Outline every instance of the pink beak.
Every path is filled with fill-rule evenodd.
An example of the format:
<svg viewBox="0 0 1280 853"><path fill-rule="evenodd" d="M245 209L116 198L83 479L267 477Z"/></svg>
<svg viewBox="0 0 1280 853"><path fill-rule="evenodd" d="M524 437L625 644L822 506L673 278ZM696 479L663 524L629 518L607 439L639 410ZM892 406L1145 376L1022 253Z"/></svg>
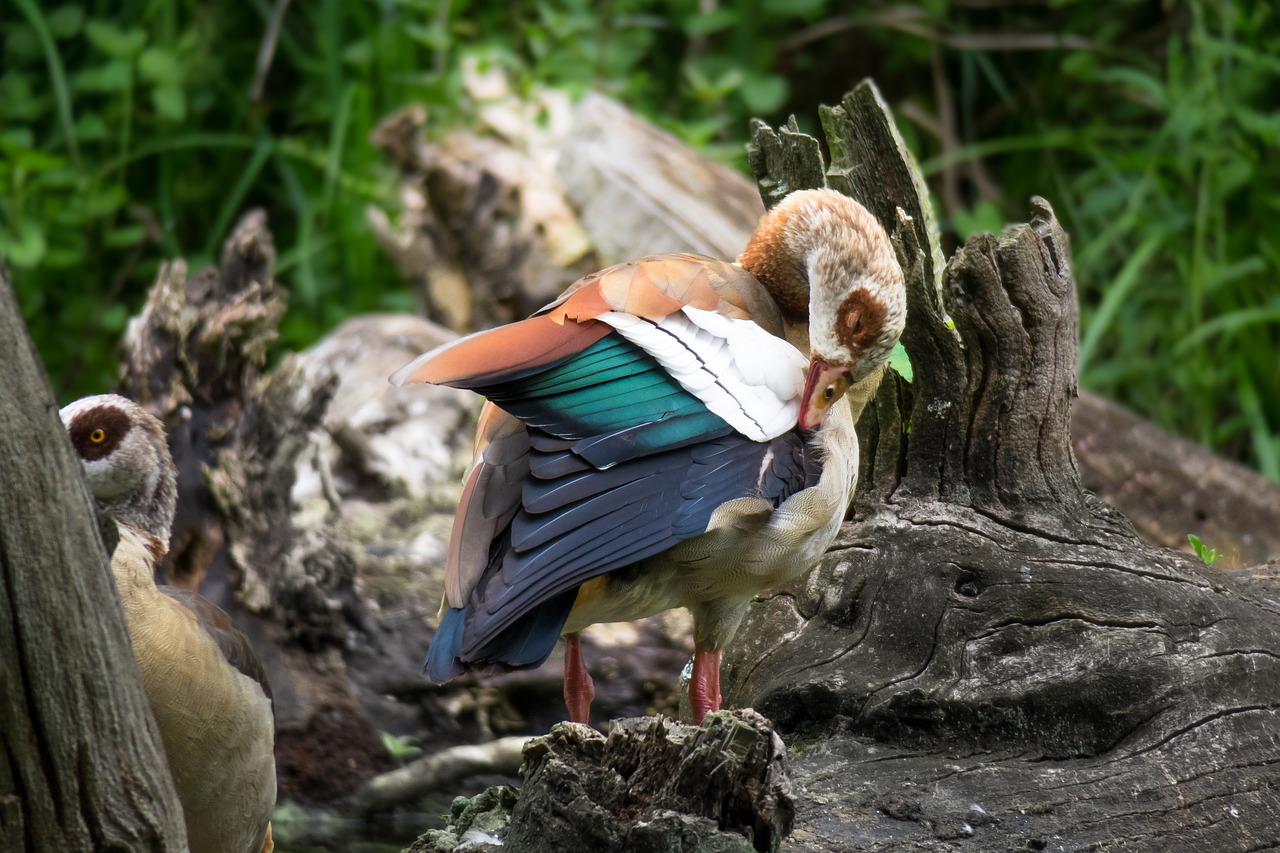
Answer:
<svg viewBox="0 0 1280 853"><path fill-rule="evenodd" d="M826 413L836 401L843 397L850 386L851 375L848 369L840 365L833 365L814 355L811 361L802 398L798 421L798 425L802 430L811 431L820 427Z"/></svg>

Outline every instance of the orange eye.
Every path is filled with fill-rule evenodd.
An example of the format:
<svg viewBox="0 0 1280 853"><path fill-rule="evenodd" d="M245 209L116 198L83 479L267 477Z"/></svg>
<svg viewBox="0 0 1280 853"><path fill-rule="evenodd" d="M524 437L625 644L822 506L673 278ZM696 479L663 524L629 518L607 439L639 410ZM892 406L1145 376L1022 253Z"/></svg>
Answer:
<svg viewBox="0 0 1280 853"><path fill-rule="evenodd" d="M100 444L106 439L106 434L104 430L100 428L97 428L90 433L89 438L90 441L95 444Z"/></svg>

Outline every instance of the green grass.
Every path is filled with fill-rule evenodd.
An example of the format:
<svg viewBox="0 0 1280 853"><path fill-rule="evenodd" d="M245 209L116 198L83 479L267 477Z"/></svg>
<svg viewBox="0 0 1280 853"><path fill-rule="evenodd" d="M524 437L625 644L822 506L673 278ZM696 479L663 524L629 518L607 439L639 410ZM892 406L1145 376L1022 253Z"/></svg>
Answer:
<svg viewBox="0 0 1280 853"><path fill-rule="evenodd" d="M427 105L431 133L471 122L460 71L468 56L501 66L519 92L550 85L578 94L595 89L620 99L700 148L739 167L751 115L778 124L791 111L813 129L819 103L834 103L857 79L872 74L896 109L904 136L929 178L949 241L1025 218L1030 194L1046 195L1071 234L1082 305L1082 382L1280 481L1280 172L1280 122L1272 93L1280 90L1280 21L1270 4L1201 0L1169 6L1131 0L1110 4L990 4L848 5L834 0L611 0L523 0L499 4L477 0L318 0L288 5L260 100L249 97L275 1L124 0L120 3L17 0L0 8L0 246L28 324L62 399L104 390L115 383L117 341L164 258L182 254L195 269L213 260L235 219L252 206L266 208L279 254L278 275L291 294L280 349L299 349L354 313L412 305L406 286L367 232L364 207L398 205L395 171L368 138L379 118L412 101Z"/></svg>

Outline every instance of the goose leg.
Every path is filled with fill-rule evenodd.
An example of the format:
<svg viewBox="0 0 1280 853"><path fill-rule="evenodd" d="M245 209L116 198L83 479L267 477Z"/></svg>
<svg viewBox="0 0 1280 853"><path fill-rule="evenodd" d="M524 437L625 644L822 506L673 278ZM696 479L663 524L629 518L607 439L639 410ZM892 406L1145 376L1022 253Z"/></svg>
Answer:
<svg viewBox="0 0 1280 853"><path fill-rule="evenodd" d="M713 652L696 648L689 690L689 695L694 724L700 724L708 712L717 710L721 707L720 672L722 651L718 649Z"/></svg>
<svg viewBox="0 0 1280 853"><path fill-rule="evenodd" d="M565 659L564 692L565 702L572 721L589 725L590 707L595 695L594 683L583 661L580 642L580 633L576 632L564 635L565 645Z"/></svg>

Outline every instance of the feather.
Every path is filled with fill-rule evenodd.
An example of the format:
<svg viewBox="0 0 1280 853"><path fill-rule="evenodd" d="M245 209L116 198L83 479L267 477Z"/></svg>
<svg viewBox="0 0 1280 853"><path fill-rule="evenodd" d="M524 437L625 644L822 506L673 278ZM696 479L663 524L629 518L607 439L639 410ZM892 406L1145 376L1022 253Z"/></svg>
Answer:
<svg viewBox="0 0 1280 853"><path fill-rule="evenodd" d="M766 494L775 506L804 485L806 445L796 432L792 432L762 444L733 433L695 445L635 459L604 472L579 473L544 483L526 484L523 504L504 537L502 557L491 561L483 583L478 584L469 608L470 620L460 653L465 661L487 649L485 660L499 658L500 637L527 637L523 632L510 633L539 606L571 591L587 581L660 552L681 541L704 533L715 510L730 500ZM546 442L536 437L531 443L535 461Z"/></svg>
<svg viewBox="0 0 1280 853"><path fill-rule="evenodd" d="M425 353L391 375L390 382L397 386L419 382L466 388L483 387L486 383L517 378L563 361L608 333L609 329L594 323L563 323L546 316L535 316L525 320L469 335Z"/></svg>
<svg viewBox="0 0 1280 853"><path fill-rule="evenodd" d="M477 429L476 462L464 481L464 486L456 512L446 560L445 583L445 601L452 607L463 607L471 589L479 579L488 563L491 543L512 518L520 503L521 485L529 472L529 436L521 421L488 404L482 411Z"/></svg>
<svg viewBox="0 0 1280 853"><path fill-rule="evenodd" d="M906 299L892 245L866 209L836 192L824 190L794 193L764 219L736 265L684 253L641 258L586 276L529 320L470 336L418 359L392 377L397 382L428 381L476 390L489 398L455 526L446 585L449 603L428 656L427 671L437 681L465 672L523 668L545 661L559 635L601 621L633 619L679 605L693 611L698 660L691 694L696 718L719 702L718 659L752 596L812 568L836 535L857 479L857 440L851 408L834 406L830 389L876 377L877 363L900 334ZM806 355L782 339L784 310L790 339L806 338L816 364L805 381ZM582 666L565 698L584 717ZM855 293L857 310L870 319L855 336L845 306Z"/></svg>
<svg viewBox="0 0 1280 853"><path fill-rule="evenodd" d="M771 335L752 322L687 307L656 322L617 312L603 313L596 319L614 327L622 336L651 355L676 382L737 431L758 442L772 438L793 426L804 384L805 358L787 342ZM743 354L746 372L734 353Z"/></svg>

